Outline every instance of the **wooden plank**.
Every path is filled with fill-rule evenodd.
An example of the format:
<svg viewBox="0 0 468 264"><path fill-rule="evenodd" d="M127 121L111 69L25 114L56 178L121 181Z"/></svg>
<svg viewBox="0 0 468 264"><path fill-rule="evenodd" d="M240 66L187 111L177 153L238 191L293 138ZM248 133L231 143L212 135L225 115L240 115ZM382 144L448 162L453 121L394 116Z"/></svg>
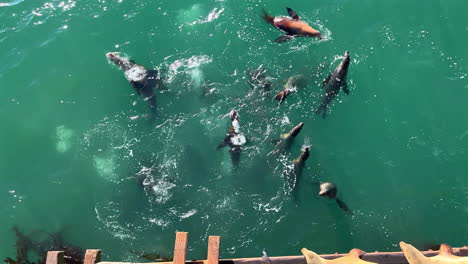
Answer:
<svg viewBox="0 0 468 264"><path fill-rule="evenodd" d="M64 262L64 252L62 251L48 251L46 260L46 264L63 264Z"/></svg>
<svg viewBox="0 0 468 264"><path fill-rule="evenodd" d="M219 256L220 240L220 236L209 236L208 242L208 246L207 259L206 264L218 264L219 262Z"/></svg>
<svg viewBox="0 0 468 264"><path fill-rule="evenodd" d="M174 264L185 264L187 247L188 236L188 232L177 232L176 235L174 250L174 254L173 261Z"/></svg>
<svg viewBox="0 0 468 264"><path fill-rule="evenodd" d="M407 263L406 259L404 256L403 252L375 252L364 254L362 258L367 261L374 262L381 264L403 264ZM293 256L271 257L269 259L272 264L307 264L304 257L301 255L299 256ZM263 258L259 257L254 258L223 259L219 259L219 264L264 264ZM454 248L453 251L454 255L463 256L468 256L468 247L463 247L461 248ZM343 256L347 254L323 254L319 255L326 259L334 259ZM436 251L423 251L422 253L428 257L437 255L440 252ZM192 260L185 263L186 264L205 264L205 261L197 260ZM134 264L174 264L171 262L153 262L151 263L131 263ZM101 262L98 264L129 264L122 262Z"/></svg>
<svg viewBox="0 0 468 264"><path fill-rule="evenodd" d="M84 264L95 264L101 261L101 250L97 249L87 249L85 255L84 260Z"/></svg>

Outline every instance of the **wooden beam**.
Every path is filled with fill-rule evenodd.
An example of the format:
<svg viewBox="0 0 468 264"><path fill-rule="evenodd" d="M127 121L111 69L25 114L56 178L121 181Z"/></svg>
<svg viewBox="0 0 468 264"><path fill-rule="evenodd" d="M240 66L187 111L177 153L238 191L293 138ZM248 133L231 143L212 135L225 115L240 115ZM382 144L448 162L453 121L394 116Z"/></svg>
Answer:
<svg viewBox="0 0 468 264"><path fill-rule="evenodd" d="M218 264L219 262L219 256L220 240L220 236L209 236L208 242L208 246L207 259L206 264Z"/></svg>
<svg viewBox="0 0 468 264"><path fill-rule="evenodd" d="M48 251L46 260L46 264L63 264L64 262L64 252L62 251Z"/></svg>
<svg viewBox="0 0 468 264"><path fill-rule="evenodd" d="M367 253L362 256L362 259L372 262L376 262L380 264L397 264L407 263L406 259L403 252L374 252L372 253ZM303 255L293 256L271 257L269 259L272 264L307 264ZM264 264L263 258L258 257L256 258L248 258L226 259L220 259L218 264ZM468 247L463 247L461 248L454 248L454 255L468 257ZM319 255L326 259L334 259L343 256L347 254L325 254L327 255ZM437 255L439 251L421 251L425 256L429 257ZM190 260L184 264L205 264L207 261L197 260ZM171 262L152 262L150 263L130 263L133 264L174 264ZM123 262L101 262L98 264L130 264Z"/></svg>
<svg viewBox="0 0 468 264"><path fill-rule="evenodd" d="M87 249L85 255L84 260L84 264L95 264L101 261L101 250L97 249Z"/></svg>
<svg viewBox="0 0 468 264"><path fill-rule="evenodd" d="M174 250L173 264L185 264L187 247L188 236L188 232L177 232L176 235Z"/></svg>

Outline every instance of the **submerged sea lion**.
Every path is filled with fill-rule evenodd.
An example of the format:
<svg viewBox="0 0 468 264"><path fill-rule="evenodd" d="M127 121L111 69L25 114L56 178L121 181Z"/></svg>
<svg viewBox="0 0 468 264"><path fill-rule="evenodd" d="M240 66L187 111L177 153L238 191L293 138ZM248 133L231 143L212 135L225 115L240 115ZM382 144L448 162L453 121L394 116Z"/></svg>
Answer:
<svg viewBox="0 0 468 264"><path fill-rule="evenodd" d="M270 15L263 9L263 17L266 22L272 25L286 33L286 35L283 35L275 39L275 42L284 42L295 37L299 36L314 37L321 38L321 33L313 28L305 22L300 19L296 12L289 8L287 8L288 13L291 18L287 17L274 17Z"/></svg>
<svg viewBox="0 0 468 264"><path fill-rule="evenodd" d="M347 213L352 214L351 210L348 207L343 201L336 197L337 195L337 187L334 183L328 182L324 182L320 184L320 187L319 196L331 198L329 199L335 199L340 208L347 212Z"/></svg>
<svg viewBox="0 0 468 264"><path fill-rule="evenodd" d="M226 146L230 146L231 161L232 160L234 167L238 165L240 161L241 146L246 143L246 139L244 135L240 131L240 127L238 119L240 118L236 110L232 110L225 116L229 116L231 120L231 125L228 130L228 132L226 136L223 140L216 148L219 149Z"/></svg>
<svg viewBox="0 0 468 264"><path fill-rule="evenodd" d="M138 94L143 96L148 102L151 108L155 108L156 105L155 90L159 88L161 84L161 80L160 75L158 70L151 70L147 69L143 66L137 64L133 61L127 58L121 57L118 53L114 52L110 52L105 55L109 59L115 64L123 71L126 78L130 83L134 89Z"/></svg>
<svg viewBox="0 0 468 264"><path fill-rule="evenodd" d="M302 122L300 122L300 123L291 129L288 133L284 134L282 134L280 139L279 139L277 144L276 147L278 150L283 151L287 150L290 148L293 141L295 137L299 134L303 127L304 123Z"/></svg>
<svg viewBox="0 0 468 264"><path fill-rule="evenodd" d="M255 89L261 88L264 92L269 92L271 88L272 84L269 78L265 76L266 70L261 67L264 65L260 65L257 69L250 70L249 73L249 78L248 82L251 87Z"/></svg>
<svg viewBox="0 0 468 264"><path fill-rule="evenodd" d="M289 77L285 85L284 86L282 91L275 95L274 100L278 100L280 105L283 101L284 101L291 91L294 91L302 85L303 85L304 80L304 76L300 74Z"/></svg>
<svg viewBox="0 0 468 264"><path fill-rule="evenodd" d="M327 109L329 105L338 94L342 87L344 93L347 95L349 94L349 90L347 86L347 74L350 62L350 58L348 50L346 51L343 58L341 62L335 70L331 73L328 76L323 82L323 87L325 93L320 104L315 113L318 114L322 113L322 118L325 118L326 116Z"/></svg>

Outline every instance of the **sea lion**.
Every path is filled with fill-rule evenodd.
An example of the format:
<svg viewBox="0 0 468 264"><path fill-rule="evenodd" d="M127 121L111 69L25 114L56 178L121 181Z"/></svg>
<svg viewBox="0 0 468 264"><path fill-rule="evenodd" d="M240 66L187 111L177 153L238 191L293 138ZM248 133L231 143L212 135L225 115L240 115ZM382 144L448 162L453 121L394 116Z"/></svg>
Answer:
<svg viewBox="0 0 468 264"><path fill-rule="evenodd" d="M321 33L313 28L305 22L300 19L296 12L289 8L287 8L288 13L291 17L274 17L270 15L263 9L263 19L268 23L283 31L286 35L280 36L273 41L277 42L284 42L298 36L314 37L321 38Z"/></svg>
<svg viewBox="0 0 468 264"><path fill-rule="evenodd" d="M323 82L323 87L325 93L320 104L315 113L318 114L322 113L322 118L325 118L328 106L338 94L341 87L346 95L350 94L347 85L347 74L350 62L349 52L345 50L344 56L341 62L335 70L331 73L328 76Z"/></svg>
<svg viewBox="0 0 468 264"><path fill-rule="evenodd" d="M270 91L272 84L269 78L265 76L266 70L261 67L264 65L260 65L257 69L250 70L248 76L249 78L248 82L250 86L254 89L258 89L261 88L265 93Z"/></svg>
<svg viewBox="0 0 468 264"><path fill-rule="evenodd" d="M231 125L228 130L228 133L222 141L217 147L217 149L227 146L231 147L230 148L231 159L234 166L238 165L240 161L241 146L246 143L246 139L244 135L240 131L239 119L239 115L236 110L231 110L228 114L224 115L230 117L231 121Z"/></svg>
<svg viewBox="0 0 468 264"><path fill-rule="evenodd" d="M290 92L294 91L298 88L303 85L304 77L303 75L299 74L300 75L296 75L289 77L285 85L284 86L282 91L275 95L274 100L278 100L280 102L277 104L282 104L282 103L286 98L289 94Z"/></svg>
<svg viewBox="0 0 468 264"><path fill-rule="evenodd" d="M161 78L158 70L151 70L147 69L143 66L137 64L133 61L127 58L121 57L118 53L114 52L108 52L105 56L109 59L115 64L123 71L126 78L130 83L134 89L138 94L143 96L149 103L150 107L154 109L156 105L155 90L156 89L160 88L161 82Z"/></svg>
<svg viewBox="0 0 468 264"><path fill-rule="evenodd" d="M337 187L334 183L328 182L324 182L320 184L320 187L319 196L331 198L329 199L335 199L340 208L347 212L347 213L352 214L351 210L348 207L343 201L336 197L337 195Z"/></svg>
<svg viewBox="0 0 468 264"><path fill-rule="evenodd" d="M301 150L301 154L293 161L293 164L295 168L299 168L303 167L305 162L308 158L310 155L310 146L306 145L304 145Z"/></svg>
<svg viewBox="0 0 468 264"><path fill-rule="evenodd" d="M284 134L282 134L280 138L277 142L276 149L282 151L289 150L294 139L300 132L302 129L304 124L305 123L301 122L300 123L291 129L288 133Z"/></svg>
<svg viewBox="0 0 468 264"><path fill-rule="evenodd" d="M301 149L301 153L296 159L292 161L292 168L287 171L287 174L288 178L287 178L290 190L294 192L294 194L296 194L297 186L302 174L303 168L305 164L306 159L307 160L310 155L310 146L308 145L304 145Z"/></svg>

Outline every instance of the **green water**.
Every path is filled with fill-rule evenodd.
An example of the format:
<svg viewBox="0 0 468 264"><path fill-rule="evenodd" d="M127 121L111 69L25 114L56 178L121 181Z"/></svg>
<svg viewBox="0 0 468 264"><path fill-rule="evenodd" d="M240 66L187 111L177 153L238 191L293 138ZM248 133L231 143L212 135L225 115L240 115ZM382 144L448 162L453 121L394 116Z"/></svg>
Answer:
<svg viewBox="0 0 468 264"><path fill-rule="evenodd" d="M67 241L85 248L103 248L105 260L138 260L138 252L151 251L171 255L175 230L189 232L189 258L205 258L207 235L221 235L221 258L259 256L264 248L271 255L298 255L303 246L320 253L344 252L355 246L367 251L398 250L397 243L402 240L417 245L446 242L454 246L466 245L468 236L468 116L466 112L468 93L468 39L467 0L426 1L389 0L291 1L159 1L127 0L65 1L24 0L0 8L0 217L0 257L15 256L13 225L27 233L36 230L62 233ZM157 117L150 117L146 102L136 95L120 70L106 60L105 53L112 51L124 52L140 64L165 71L166 90L157 92ZM262 7L274 15L286 15L285 6L295 9L303 19L322 32L327 41L299 38L280 44L272 42L281 33L260 18ZM350 95L339 94L326 120L313 114L322 97L321 82L336 66L345 50L349 50L352 59L348 76ZM280 91L288 76L305 74L308 84L289 96L281 106L246 84L246 72L262 64L274 83L273 91ZM232 109L239 110L241 128L249 141L243 148L239 167L233 168L228 150L214 149L227 132L230 121L222 116ZM312 144L311 154L298 184L297 199L288 191L283 172L300 151L303 143ZM306 124L290 149L283 156L270 154L274 147L271 141L301 121ZM355 213L347 216L333 201L318 196L317 181L332 181L339 186L339 195ZM137 178L151 181L153 188L141 188Z"/></svg>

